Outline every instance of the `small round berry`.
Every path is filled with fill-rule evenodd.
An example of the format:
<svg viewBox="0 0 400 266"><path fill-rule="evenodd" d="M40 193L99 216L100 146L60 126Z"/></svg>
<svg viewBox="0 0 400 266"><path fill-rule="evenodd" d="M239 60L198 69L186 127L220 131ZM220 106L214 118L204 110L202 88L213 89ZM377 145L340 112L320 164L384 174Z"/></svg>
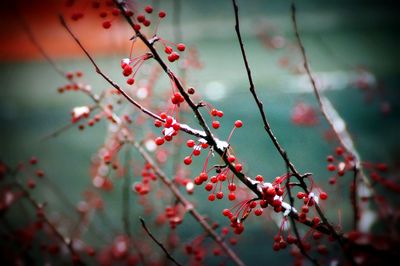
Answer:
<svg viewBox="0 0 400 266"><path fill-rule="evenodd" d="M187 91L189 93L187 94L193 95L195 93L195 89L193 87L189 87Z"/></svg>
<svg viewBox="0 0 400 266"><path fill-rule="evenodd" d="M256 209L254 212L256 216L261 216L263 212L263 209Z"/></svg>
<svg viewBox="0 0 400 266"><path fill-rule="evenodd" d="M243 169L243 168L242 164L239 164L239 163L235 165L235 168L237 172L241 172Z"/></svg>
<svg viewBox="0 0 400 266"><path fill-rule="evenodd" d="M158 137L155 139L155 143L159 146L162 146L160 145L164 144L164 139L160 137Z"/></svg>
<svg viewBox="0 0 400 266"><path fill-rule="evenodd" d="M144 22L143 20L143 24L145 27L149 27L151 25L151 21L149 20L145 20Z"/></svg>
<svg viewBox="0 0 400 266"><path fill-rule="evenodd" d="M143 23L146 19L144 15L138 15L137 18L138 22Z"/></svg>
<svg viewBox="0 0 400 266"><path fill-rule="evenodd" d="M320 199L322 200L326 200L328 198L328 194L325 192L321 192L319 196Z"/></svg>
<svg viewBox="0 0 400 266"><path fill-rule="evenodd" d="M189 156L188 156L184 158L184 162L186 165L190 165L192 162L192 158Z"/></svg>
<svg viewBox="0 0 400 266"><path fill-rule="evenodd" d="M32 157L29 161L30 164L33 165L37 164L38 160L36 157Z"/></svg>
<svg viewBox="0 0 400 266"><path fill-rule="evenodd" d="M228 157L228 161L231 163L235 162L236 158L235 156L231 155Z"/></svg>
<svg viewBox="0 0 400 266"><path fill-rule="evenodd" d="M186 143L187 147L191 148L195 146L195 141L190 139L190 141L189 139Z"/></svg>
<svg viewBox="0 0 400 266"><path fill-rule="evenodd" d="M234 183L230 183L228 186L228 190L231 191L235 191L236 189L236 185Z"/></svg>
<svg viewBox="0 0 400 266"><path fill-rule="evenodd" d="M215 195L214 194L210 194L208 197L209 202L210 201L214 201L215 199Z"/></svg>
<svg viewBox="0 0 400 266"><path fill-rule="evenodd" d="M327 170L332 172L333 171L337 170L336 169L336 166L334 164L330 164L327 166Z"/></svg>
<svg viewBox="0 0 400 266"><path fill-rule="evenodd" d="M167 54L171 54L173 51L172 47L168 46L166 46L164 50L165 53Z"/></svg>
<svg viewBox="0 0 400 266"><path fill-rule="evenodd" d="M228 209L224 209L222 213L223 215L227 217L231 215L231 211Z"/></svg>
<svg viewBox="0 0 400 266"><path fill-rule="evenodd" d="M200 178L203 182L204 182L208 180L208 176L206 172L202 172L202 174L201 172L199 176Z"/></svg>
<svg viewBox="0 0 400 266"><path fill-rule="evenodd" d="M205 186L205 190L210 191L213 189L213 184L211 183L207 183Z"/></svg>
<svg viewBox="0 0 400 266"><path fill-rule="evenodd" d="M149 5L147 6L146 6L144 10L148 13L149 13L149 14L153 12L153 7Z"/></svg>
<svg viewBox="0 0 400 266"><path fill-rule="evenodd" d="M112 13L113 16L118 16L120 14L120 10L117 8L113 8Z"/></svg>
<svg viewBox="0 0 400 266"><path fill-rule="evenodd" d="M327 162L333 162L334 161L334 157L331 155L327 156L327 160L326 158Z"/></svg>
<svg viewBox="0 0 400 266"><path fill-rule="evenodd" d="M224 195L222 191L220 191L216 194L216 198L218 199L222 199Z"/></svg>
<svg viewBox="0 0 400 266"><path fill-rule="evenodd" d="M166 12L164 11L160 11L158 15L161 19L162 18L166 17Z"/></svg>
<svg viewBox="0 0 400 266"><path fill-rule="evenodd" d="M298 199L302 199L307 195L303 192L299 192L298 191L297 196Z"/></svg>
<svg viewBox="0 0 400 266"><path fill-rule="evenodd" d="M235 120L235 127L237 128L241 128L243 126L243 122L241 120L237 120L236 122Z"/></svg>
<svg viewBox="0 0 400 266"><path fill-rule="evenodd" d="M29 179L27 182L27 184L28 188L33 189L36 187L36 183L33 179Z"/></svg>
<svg viewBox="0 0 400 266"><path fill-rule="evenodd" d="M109 29L111 26L111 22L109 21L105 21L102 23L102 27L105 29Z"/></svg>
<svg viewBox="0 0 400 266"><path fill-rule="evenodd" d="M220 122L218 121L214 121L212 122L212 126L214 129L218 129L220 126Z"/></svg>
<svg viewBox="0 0 400 266"><path fill-rule="evenodd" d="M193 152L194 157L195 156L199 156L201 153L200 149L194 149Z"/></svg>
<svg viewBox="0 0 400 266"><path fill-rule="evenodd" d="M127 84L129 85L133 85L135 81L133 78L129 78L128 80L127 78Z"/></svg>
<svg viewBox="0 0 400 266"><path fill-rule="evenodd" d="M236 195L232 192L231 191L228 195L228 199L231 201L235 200L236 199Z"/></svg>
<svg viewBox="0 0 400 266"><path fill-rule="evenodd" d="M186 44L180 43L177 45L177 49L182 52L185 51L186 46L184 45Z"/></svg>
<svg viewBox="0 0 400 266"><path fill-rule="evenodd" d="M263 176L262 175L258 175L254 178L259 182L263 182L264 180Z"/></svg>
<svg viewBox="0 0 400 266"><path fill-rule="evenodd" d="M341 155L344 153L344 149L341 147L337 147L336 150L336 154L340 156Z"/></svg>

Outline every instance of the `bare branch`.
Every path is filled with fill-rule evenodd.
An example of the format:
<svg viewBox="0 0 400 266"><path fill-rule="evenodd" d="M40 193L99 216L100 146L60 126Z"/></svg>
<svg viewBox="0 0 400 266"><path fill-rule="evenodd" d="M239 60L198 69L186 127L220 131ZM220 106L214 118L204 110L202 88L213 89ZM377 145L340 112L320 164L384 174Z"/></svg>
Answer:
<svg viewBox="0 0 400 266"><path fill-rule="evenodd" d="M164 252L169 260L170 260L176 265L181 266L181 264L176 261L164 246L161 242L157 240L154 236L149 230L146 225L144 220L141 217L139 218L143 228L145 231L149 236Z"/></svg>

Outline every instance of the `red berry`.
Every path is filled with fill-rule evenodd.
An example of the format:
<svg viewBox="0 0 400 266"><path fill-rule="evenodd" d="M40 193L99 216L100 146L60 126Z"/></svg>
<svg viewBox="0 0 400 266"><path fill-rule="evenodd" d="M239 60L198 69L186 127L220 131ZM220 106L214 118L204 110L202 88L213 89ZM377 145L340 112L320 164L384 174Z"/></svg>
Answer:
<svg viewBox="0 0 400 266"><path fill-rule="evenodd" d="M195 146L195 141L193 140L188 140L186 144L187 146L187 147L191 148Z"/></svg>
<svg viewBox="0 0 400 266"><path fill-rule="evenodd" d="M262 182L264 181L264 179L262 175L257 175L255 178L257 181Z"/></svg>
<svg viewBox="0 0 400 266"><path fill-rule="evenodd" d="M207 183L205 186L205 190L210 191L213 189L213 184L211 183Z"/></svg>
<svg viewBox="0 0 400 266"><path fill-rule="evenodd" d="M146 28L147 27L151 25L151 21L149 20L145 20L144 22L143 20L143 24Z"/></svg>
<svg viewBox="0 0 400 266"><path fill-rule="evenodd" d="M37 164L38 161L36 157L32 157L29 162L32 166L33 165Z"/></svg>
<svg viewBox="0 0 400 266"><path fill-rule="evenodd" d="M138 22L143 23L146 19L144 15L138 15L137 18Z"/></svg>
<svg viewBox="0 0 400 266"><path fill-rule="evenodd" d="M164 139L160 137L158 137L155 139L155 143L160 146L163 144L164 144Z"/></svg>
<svg viewBox="0 0 400 266"><path fill-rule="evenodd" d="M217 199L222 199L224 195L222 191L219 191L216 195Z"/></svg>
<svg viewBox="0 0 400 266"><path fill-rule="evenodd" d="M194 157L195 156L199 156L201 152L200 149L194 149L193 152Z"/></svg>
<svg viewBox="0 0 400 266"><path fill-rule="evenodd" d="M220 126L220 125L219 121L214 121L212 122L212 126L214 129L218 129Z"/></svg>
<svg viewBox="0 0 400 266"><path fill-rule="evenodd" d="M241 120L237 120L236 122L235 120L235 127L237 128L241 128L243 126L243 122Z"/></svg>
<svg viewBox="0 0 400 266"><path fill-rule="evenodd" d="M231 211L228 209L224 209L222 213L224 216L230 216L231 215Z"/></svg>
<svg viewBox="0 0 400 266"><path fill-rule="evenodd" d="M166 16L166 12L164 11L160 11L158 15L160 18L164 18Z"/></svg>
<svg viewBox="0 0 400 266"><path fill-rule="evenodd" d="M228 199L231 201L235 200L236 198L235 194L232 192L231 191L228 195Z"/></svg>
<svg viewBox="0 0 400 266"><path fill-rule="evenodd" d="M164 51L165 51L166 54L171 54L173 51L172 47L168 46L166 46Z"/></svg>
<svg viewBox="0 0 400 266"><path fill-rule="evenodd" d="M210 194L208 197L209 202L210 201L214 201L215 199L215 195L214 194Z"/></svg>
<svg viewBox="0 0 400 266"><path fill-rule="evenodd" d="M186 47L185 48L185 44L181 43L180 42L177 46L177 49L180 51L184 51Z"/></svg>
<svg viewBox="0 0 400 266"><path fill-rule="evenodd" d="M333 164L329 164L327 167L328 171L332 171L331 172L336 170L336 166Z"/></svg>
<svg viewBox="0 0 400 266"><path fill-rule="evenodd" d="M262 215L263 211L263 209L256 209L254 212L256 216L258 216Z"/></svg>
<svg viewBox="0 0 400 266"><path fill-rule="evenodd" d="M328 194L325 192L321 192L319 196L320 199L322 200L326 200L328 198Z"/></svg>
<svg viewBox="0 0 400 266"><path fill-rule="evenodd" d="M133 78L129 78L128 80L127 78L127 84L129 85L133 85L135 81Z"/></svg>
<svg viewBox="0 0 400 266"><path fill-rule="evenodd" d="M153 7L149 5L147 6L146 6L144 10L148 13L152 13L153 11Z"/></svg>
<svg viewBox="0 0 400 266"><path fill-rule="evenodd" d="M36 183L33 179L29 179L27 182L27 184L28 188L33 189L36 187Z"/></svg>
<svg viewBox="0 0 400 266"><path fill-rule="evenodd" d="M184 158L184 162L186 165L190 165L192 162L192 158L189 156L188 156Z"/></svg>
<svg viewBox="0 0 400 266"><path fill-rule="evenodd" d="M230 183L228 186L228 190L231 191L235 191L236 189L236 185L234 183Z"/></svg>
<svg viewBox="0 0 400 266"><path fill-rule="evenodd" d="M117 8L113 8L112 13L114 16L118 16L120 14L120 10Z"/></svg>
<svg viewBox="0 0 400 266"><path fill-rule="evenodd" d="M235 168L237 172L241 172L243 168L242 164L239 164L239 163L235 165Z"/></svg>
<svg viewBox="0 0 400 266"><path fill-rule="evenodd" d="M307 195L303 192L299 192L298 191L297 196L298 199L302 199Z"/></svg>
<svg viewBox="0 0 400 266"><path fill-rule="evenodd" d="M109 29L111 26L111 22L109 21L104 21L102 24L103 28L105 29Z"/></svg>
<svg viewBox="0 0 400 266"><path fill-rule="evenodd" d="M195 89L193 87L189 87L191 88L188 88L187 92L189 93L187 94L193 95L195 93Z"/></svg>
<svg viewBox="0 0 400 266"><path fill-rule="evenodd" d="M338 155L342 155L344 153L344 149L341 147L337 147L336 150L336 154Z"/></svg>
<svg viewBox="0 0 400 266"><path fill-rule="evenodd" d="M200 178L203 182L208 180L208 176L207 173L203 172L199 175Z"/></svg>

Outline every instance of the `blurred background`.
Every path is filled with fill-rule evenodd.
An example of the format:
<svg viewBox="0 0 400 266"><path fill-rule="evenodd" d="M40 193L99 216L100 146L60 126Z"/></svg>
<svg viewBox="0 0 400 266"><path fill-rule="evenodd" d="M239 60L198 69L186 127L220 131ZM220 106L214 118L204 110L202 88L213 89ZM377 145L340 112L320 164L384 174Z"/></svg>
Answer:
<svg viewBox="0 0 400 266"><path fill-rule="evenodd" d="M48 177L74 202L78 202L85 188L92 186L89 174L90 159L105 139L105 123L81 132L76 126L55 138L45 139L49 134L69 123L71 108L88 104L90 100L82 94L72 93L61 95L56 90L66 82L44 58L30 39L23 25L26 23L37 41L51 58L67 71L82 70L84 81L91 85L95 93L109 87L94 71L88 60L59 23L58 14L63 14L68 18L75 12L84 10L85 16L77 22L69 20L71 27L104 70L114 79L124 84L120 69L120 60L129 56L131 32L125 23L116 19L108 31L101 27L102 20L90 6L90 1L78 1L72 8L66 8L64 1L19 1L11 4L2 1L0 31L0 82L1 86L0 107L0 159L11 166L37 155ZM398 10L393 1L329 1L306 0L297 2L297 16L299 29L313 70L323 91L346 121L362 157L365 161L384 162L399 168L400 145L398 138L400 132L399 107L399 51L400 43ZM139 8L149 3L164 10L169 14L157 30L162 38L175 42L184 42L189 48L195 48L202 68L187 71L187 84L193 86L206 100L226 113L218 134L222 139L228 135L233 121L240 118L245 124L244 130L235 132L232 142L239 157L245 159L245 168L251 176L260 173L272 178L285 172L285 166L269 142L265 138L258 113L248 90L248 84L234 28L234 15L230 0L204 1L165 0L161 1L137 1ZM316 173L315 179L328 189L325 158L336 146L335 142L327 141L327 126L316 110L316 117L320 122L312 126L296 125L293 121L294 107L300 103L317 106L309 82L302 70L300 54L296 48L290 13L290 1L267 0L253 1L239 0L241 29L257 89L276 135L300 170ZM252 218L236 249L246 263L256 265L289 261L285 252L273 254L271 235L277 229ZM108 219L108 225L98 221L97 228L104 231L110 225L120 231L121 182L115 182L115 191L104 193ZM196 191L194 197L203 199L199 209L209 214L210 218L221 222L220 210L226 207L227 202L212 204L204 201L205 193ZM55 194L39 188L34 193L45 196L51 211L64 206ZM158 94L169 88L168 80L162 77L156 87ZM191 235L190 221L185 221L179 229L183 235ZM338 219L336 211L328 214L334 222ZM133 51L139 54L144 48L139 45ZM139 224L133 217L132 228L138 228ZM202 164L200 160L191 167L199 169ZM336 206L342 204L333 199L329 204ZM350 215L343 206L343 216ZM18 225L19 219L16 214L13 221ZM343 189L344 198L349 192Z"/></svg>

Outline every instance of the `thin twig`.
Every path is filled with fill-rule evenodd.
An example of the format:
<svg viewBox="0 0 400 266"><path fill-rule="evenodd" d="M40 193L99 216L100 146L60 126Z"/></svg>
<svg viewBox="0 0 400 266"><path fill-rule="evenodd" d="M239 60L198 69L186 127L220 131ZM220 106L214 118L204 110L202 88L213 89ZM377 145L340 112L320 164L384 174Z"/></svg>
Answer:
<svg viewBox="0 0 400 266"><path fill-rule="evenodd" d="M243 60L245 66L250 87L249 89L256 103L263 122L264 128L275 147L278 151L281 156L290 169L297 177L302 177L297 170L294 165L289 159L286 152L280 144L274 134L266 116L263 106L263 102L259 98L256 92L255 86L253 80L250 67L247 58L240 30L239 9L236 0L231 0L234 8L235 20L235 29L239 42Z"/></svg>
<svg viewBox="0 0 400 266"><path fill-rule="evenodd" d="M263 109L263 103L259 99L256 92L247 58L243 42L240 31L239 12L238 6L236 0L232 0L235 16L235 28L240 46L249 82L250 86L250 90L256 102L263 121L264 127L277 150L285 162L287 166L298 180L303 190L309 195L309 191L307 185L303 179L310 174L301 175L297 170L294 165L289 159L286 152L279 143L272 130L268 122L267 118ZM328 228L331 234L335 236L336 239L342 238L337 233L333 227L328 221L324 214L317 203L315 203L315 207L317 211L320 216L322 221ZM298 220L298 216L292 212L291 213L296 220Z"/></svg>
<svg viewBox="0 0 400 266"><path fill-rule="evenodd" d="M210 145L217 154L222 158L229 168L239 180L249 188L257 195L260 197L262 196L258 190L256 185L249 180L243 173L237 171L235 167L232 163L228 161L228 156L226 150L221 149L217 144L217 138L213 136L208 125L205 120L200 111L196 103L195 104L189 95L184 88L181 82L178 78L169 68L158 53L157 51L145 36L138 30L134 26L132 19L126 14L124 6L118 1L114 0L114 2L118 7L128 23L132 28L135 32L137 37L143 42L153 55L153 59L155 59L169 77L174 83L186 102L192 110L199 124L204 131L205 135L203 137ZM190 132L186 132L190 134Z"/></svg>
<svg viewBox="0 0 400 266"><path fill-rule="evenodd" d="M73 248L71 239L68 239L62 235L62 234L56 227L49 219L45 213L44 210L41 217L47 226L52 230L55 235L66 247L72 256L76 259L78 259L77 263L81 265L86 265L80 260L79 256ZM15 175L16 174L13 174L15 183L24 194L25 197L36 210L43 210L43 207L43 206L36 201L31 195L29 191L19 182Z"/></svg>
<svg viewBox="0 0 400 266"><path fill-rule="evenodd" d="M350 135L343 125L340 132L335 126L335 122L331 119L329 115L326 111L326 108L324 102L328 100L322 97L318 89L314 78L311 72L308 61L304 46L301 39L298 29L296 18L296 9L295 4L293 1L291 7L292 20L295 33L296 37L303 59L304 63L304 67L309 78L315 95L322 113L329 125L335 133L338 139L341 144L346 150L348 152L356 157L355 169L360 169L361 166L358 153L354 148L352 139L351 139ZM327 224L332 231L333 235L337 240L348 260L355 266L355 261L349 251L344 245L342 237L338 235L336 231L329 222ZM317 213L322 213L318 205L316 205ZM324 223L327 217L321 217ZM357 177L358 170L355 173L355 180ZM365 177L364 181L368 184L369 183Z"/></svg>
<svg viewBox="0 0 400 266"><path fill-rule="evenodd" d="M168 259L172 261L175 265L181 266L181 264L176 261L164 246L161 242L157 240L154 236L149 230L146 225L144 220L141 217L139 218L143 228L145 231L149 236L164 252Z"/></svg>
<svg viewBox="0 0 400 266"><path fill-rule="evenodd" d="M293 230L297 239L297 241L296 243L304 257L306 257L312 263L315 265L319 265L318 261L310 256L306 251L305 249L298 230L296 222L292 216L290 216L292 227L293 225ZM291 207L294 207L294 200L290 186L290 175L288 175L288 178L286 182L286 189L288 192L289 199Z"/></svg>

